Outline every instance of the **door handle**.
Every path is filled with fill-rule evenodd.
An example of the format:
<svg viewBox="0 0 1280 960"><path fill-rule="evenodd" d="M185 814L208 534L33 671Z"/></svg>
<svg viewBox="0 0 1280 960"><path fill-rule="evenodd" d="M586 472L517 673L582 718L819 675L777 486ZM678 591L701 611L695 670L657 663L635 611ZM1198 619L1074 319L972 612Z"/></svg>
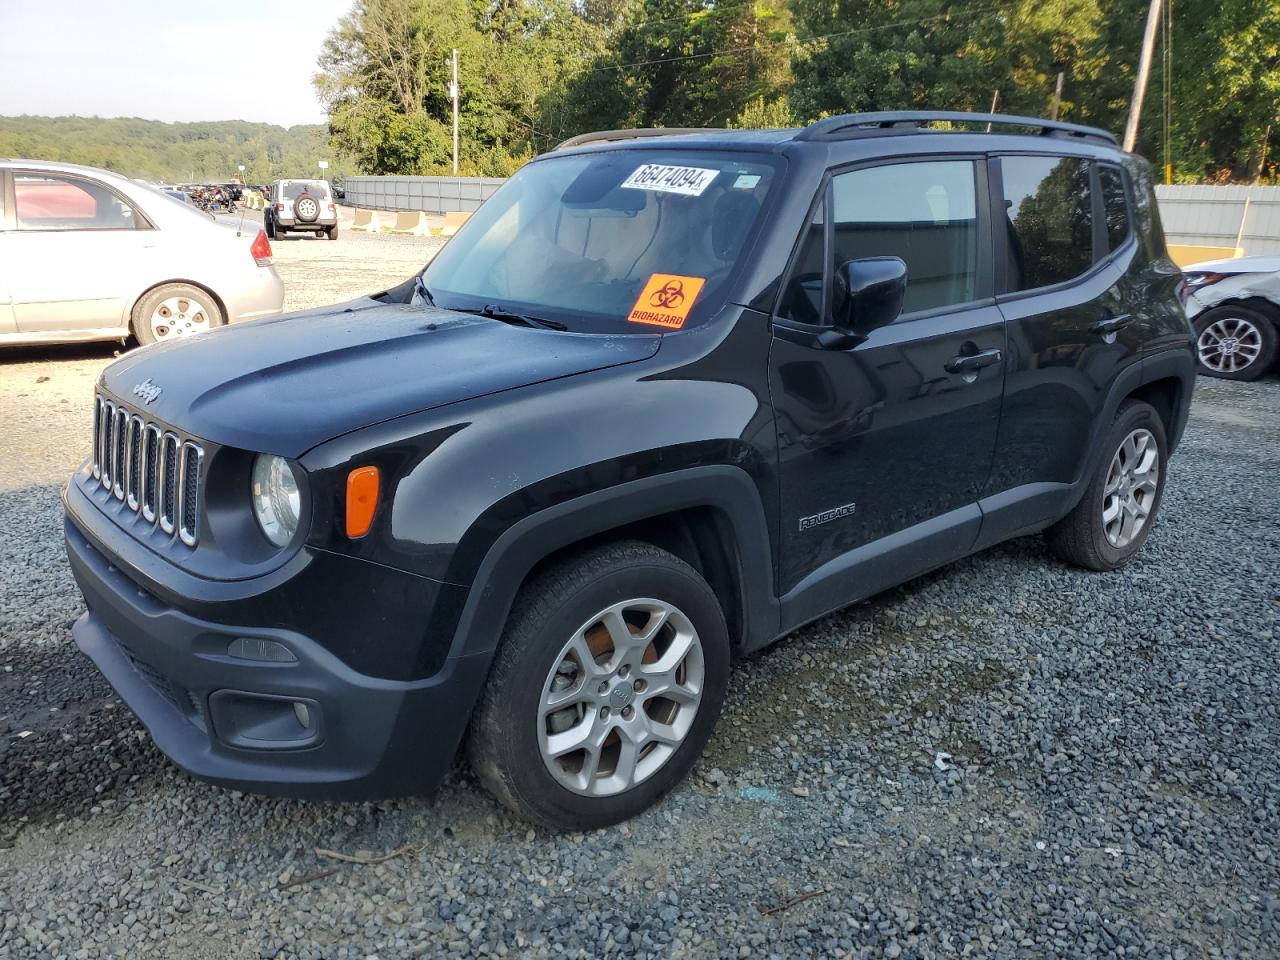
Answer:
<svg viewBox="0 0 1280 960"><path fill-rule="evenodd" d="M949 373L973 373L984 367L998 363L1002 360L1002 351L998 349L991 349L968 355L960 355L952 358L944 364L944 369Z"/></svg>
<svg viewBox="0 0 1280 960"><path fill-rule="evenodd" d="M1130 313L1102 318L1091 325L1091 332L1104 336L1114 334L1132 322L1134 318Z"/></svg>

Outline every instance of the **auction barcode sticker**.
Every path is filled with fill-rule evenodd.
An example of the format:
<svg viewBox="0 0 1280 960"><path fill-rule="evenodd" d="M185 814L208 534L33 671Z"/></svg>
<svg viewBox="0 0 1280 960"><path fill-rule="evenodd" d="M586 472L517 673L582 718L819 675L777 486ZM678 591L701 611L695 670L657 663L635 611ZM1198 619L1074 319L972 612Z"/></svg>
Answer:
<svg viewBox="0 0 1280 960"><path fill-rule="evenodd" d="M644 164L639 167L620 185L624 188L673 193L689 196L700 196L712 182L720 171L712 169L654 164Z"/></svg>

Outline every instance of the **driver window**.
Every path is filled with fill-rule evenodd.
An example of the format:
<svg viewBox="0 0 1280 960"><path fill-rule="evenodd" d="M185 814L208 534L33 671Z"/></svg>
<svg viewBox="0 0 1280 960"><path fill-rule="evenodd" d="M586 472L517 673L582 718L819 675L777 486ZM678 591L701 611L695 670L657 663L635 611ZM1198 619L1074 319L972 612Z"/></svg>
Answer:
<svg viewBox="0 0 1280 960"><path fill-rule="evenodd" d="M832 178L834 250L832 266L867 257L894 256L903 260L907 268L907 285L902 312L906 314L974 301L977 281L977 235L975 169L973 161L950 160L900 163L859 169Z"/></svg>
<svg viewBox="0 0 1280 960"><path fill-rule="evenodd" d="M16 227L21 231L65 231L134 229L138 225L133 209L115 193L101 185L88 180L51 174L14 173Z"/></svg>

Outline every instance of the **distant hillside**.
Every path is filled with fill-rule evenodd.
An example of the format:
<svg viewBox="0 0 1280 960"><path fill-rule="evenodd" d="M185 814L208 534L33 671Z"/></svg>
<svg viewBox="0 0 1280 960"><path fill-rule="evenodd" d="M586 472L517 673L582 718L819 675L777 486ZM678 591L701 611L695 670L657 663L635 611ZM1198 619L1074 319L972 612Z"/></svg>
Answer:
<svg viewBox="0 0 1280 960"><path fill-rule="evenodd" d="M323 125L300 125L289 128L243 121L172 123L131 118L107 118L18 116L0 118L0 157L55 160L103 167L132 177L175 182L226 180L238 176L238 164L246 165L245 179L250 182L266 182L281 177L315 175L319 159L330 159L329 175L355 172L331 155Z"/></svg>

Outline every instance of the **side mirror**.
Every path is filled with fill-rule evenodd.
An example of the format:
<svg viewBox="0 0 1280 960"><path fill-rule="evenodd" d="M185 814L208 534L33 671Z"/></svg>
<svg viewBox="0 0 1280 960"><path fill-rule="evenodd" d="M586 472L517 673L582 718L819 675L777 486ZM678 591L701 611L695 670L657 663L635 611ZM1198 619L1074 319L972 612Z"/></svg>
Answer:
<svg viewBox="0 0 1280 960"><path fill-rule="evenodd" d="M907 280L906 264L898 257L872 257L847 261L837 269L835 279L833 317L836 328L846 333L863 336L896 320L901 313Z"/></svg>

